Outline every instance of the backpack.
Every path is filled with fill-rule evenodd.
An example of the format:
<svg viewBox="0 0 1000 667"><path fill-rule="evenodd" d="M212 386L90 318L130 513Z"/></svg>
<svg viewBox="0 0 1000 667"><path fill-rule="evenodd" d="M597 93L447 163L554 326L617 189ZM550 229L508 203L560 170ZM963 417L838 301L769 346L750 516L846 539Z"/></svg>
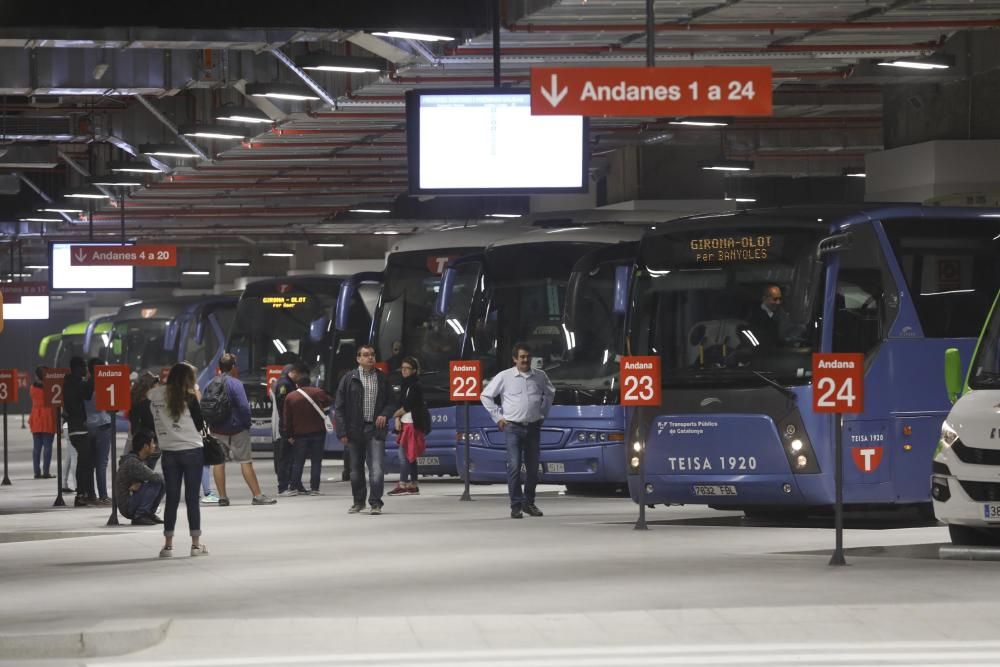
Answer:
<svg viewBox="0 0 1000 667"><path fill-rule="evenodd" d="M432 419L428 408L425 405L418 408L419 415L413 415L415 417L414 421L417 422L417 417L419 416L419 421L421 422L418 426L425 436L431 433L432 429Z"/></svg>
<svg viewBox="0 0 1000 667"><path fill-rule="evenodd" d="M212 379L205 388L200 403L201 415L208 425L218 425L226 423L232 418L232 406L225 379L222 375Z"/></svg>

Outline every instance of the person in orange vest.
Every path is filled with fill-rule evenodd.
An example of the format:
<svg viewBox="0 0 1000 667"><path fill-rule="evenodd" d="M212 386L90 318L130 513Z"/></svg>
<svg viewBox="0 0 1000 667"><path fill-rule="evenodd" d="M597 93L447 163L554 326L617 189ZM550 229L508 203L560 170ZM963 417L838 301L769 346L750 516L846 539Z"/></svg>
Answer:
<svg viewBox="0 0 1000 667"><path fill-rule="evenodd" d="M29 425L33 438L33 456L34 479L51 478L50 469L52 453L52 444L56 430L55 407L45 405L43 386L43 377L44 367L40 366L35 369L36 380L31 384L30 395L32 407L29 417Z"/></svg>

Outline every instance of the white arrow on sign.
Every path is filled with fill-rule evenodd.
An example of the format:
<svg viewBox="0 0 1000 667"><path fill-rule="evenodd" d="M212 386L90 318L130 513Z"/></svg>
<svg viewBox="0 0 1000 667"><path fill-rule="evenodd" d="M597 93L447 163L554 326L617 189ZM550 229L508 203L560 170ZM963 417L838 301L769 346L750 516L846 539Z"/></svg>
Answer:
<svg viewBox="0 0 1000 667"><path fill-rule="evenodd" d="M87 257L86 252L79 248L74 255L75 259L79 262L83 262Z"/></svg>
<svg viewBox="0 0 1000 667"><path fill-rule="evenodd" d="M554 109L558 106L568 93L568 87L564 87L561 91L558 88L558 83L557 76L554 72L551 76L551 86L549 91L543 87L540 89L541 93Z"/></svg>

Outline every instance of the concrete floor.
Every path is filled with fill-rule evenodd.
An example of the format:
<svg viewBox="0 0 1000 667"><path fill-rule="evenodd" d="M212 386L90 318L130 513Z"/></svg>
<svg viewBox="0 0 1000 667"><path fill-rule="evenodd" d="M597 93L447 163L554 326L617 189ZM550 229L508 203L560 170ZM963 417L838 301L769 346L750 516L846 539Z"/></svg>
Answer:
<svg viewBox="0 0 1000 667"><path fill-rule="evenodd" d="M845 531L848 567L827 566L835 533L819 523L799 527L748 525L739 515L692 507L649 510L650 531L633 531L637 507L623 498L566 496L559 487L542 487L538 501L546 517L510 520L503 486L473 486L473 503L459 502L462 484L448 480L425 480L419 497L387 498L384 516L348 515L349 485L339 481L339 462L327 461L323 496L281 499L276 506L254 507L234 465L228 472L232 507L203 506L203 539L212 555L188 559L183 513L178 525L177 557L158 559L162 537L157 527L107 526L108 508L52 508L56 480L32 480L28 432L19 428L19 418L10 418L10 485L0 492L0 665L391 665L631 665L734 664L1000 664L1000 563L938 560L936 547L948 541L945 527L865 525ZM266 493L276 491L270 459L255 463Z"/></svg>

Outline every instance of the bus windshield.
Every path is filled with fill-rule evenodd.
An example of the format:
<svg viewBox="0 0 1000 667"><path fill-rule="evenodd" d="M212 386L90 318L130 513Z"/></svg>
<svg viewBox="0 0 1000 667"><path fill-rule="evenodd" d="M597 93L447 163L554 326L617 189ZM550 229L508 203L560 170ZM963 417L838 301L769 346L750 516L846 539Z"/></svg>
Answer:
<svg viewBox="0 0 1000 667"><path fill-rule="evenodd" d="M1000 388L1000 306L994 306L992 316L984 332L975 358L971 366L971 371L969 375L969 388L974 389L995 389Z"/></svg>
<svg viewBox="0 0 1000 667"><path fill-rule="evenodd" d="M721 384L760 384L764 378L787 384L804 384L810 381L812 351L818 348L822 271L816 251L818 242L827 232L821 228L778 226L771 228L703 228L654 236L644 240L633 298L632 353L661 355L664 385Z"/></svg>
<svg viewBox="0 0 1000 667"><path fill-rule="evenodd" d="M319 386L324 379L325 359L330 354L331 342L330 324L339 291L339 281L324 281L323 285L287 283L262 291L246 291L239 301L226 350L236 356L240 375L246 377L263 376L266 366L305 362L313 369L313 381Z"/></svg>
<svg viewBox="0 0 1000 667"><path fill-rule="evenodd" d="M134 371L147 370L173 365L176 361L176 354L174 350L165 348L165 342L168 320L159 318L115 322L111 336L111 355L113 363L126 364Z"/></svg>

